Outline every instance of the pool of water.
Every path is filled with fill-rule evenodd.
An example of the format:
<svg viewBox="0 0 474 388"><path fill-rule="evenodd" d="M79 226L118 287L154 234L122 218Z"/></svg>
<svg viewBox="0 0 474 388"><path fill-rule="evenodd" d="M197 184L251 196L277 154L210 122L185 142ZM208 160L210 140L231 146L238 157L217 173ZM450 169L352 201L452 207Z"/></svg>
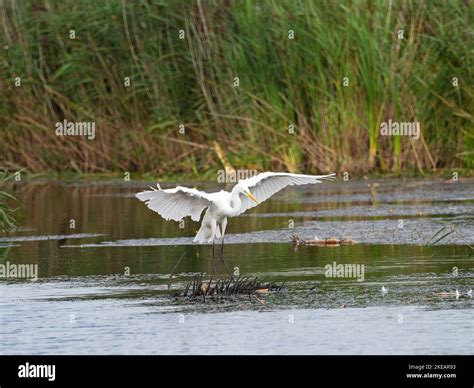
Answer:
<svg viewBox="0 0 474 388"><path fill-rule="evenodd" d="M252 296L237 296L217 301L171 297L168 289L171 272L180 258L171 283L171 293L179 292L198 273L211 274L211 246L191 243L199 225L189 220L182 223L166 222L133 197L134 193L149 186L148 182L80 182L36 181L17 185L14 190L21 203L19 231L0 236L0 265L34 264L38 270L38 279L0 278L0 354L385 354L472 354L474 350L474 305L470 291L474 285L474 180L371 180L328 182L320 185L286 189L270 200L228 223L224 254L226 261L235 273L285 285L281 292ZM351 236L358 244L337 247L293 246L289 239L295 234L304 239ZM219 188L215 184L190 182L189 186L210 190ZM218 263L219 274L225 276L225 268ZM341 267L353 272L336 272Z"/></svg>

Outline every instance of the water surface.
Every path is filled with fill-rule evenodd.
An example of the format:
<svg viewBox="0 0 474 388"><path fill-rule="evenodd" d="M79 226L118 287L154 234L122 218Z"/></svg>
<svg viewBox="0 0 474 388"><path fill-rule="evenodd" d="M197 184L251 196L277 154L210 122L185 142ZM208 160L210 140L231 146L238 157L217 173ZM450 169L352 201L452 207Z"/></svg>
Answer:
<svg viewBox="0 0 474 388"><path fill-rule="evenodd" d="M20 231L0 236L0 264L38 264L39 280L0 279L1 311L0 354L9 354L300 354L472 354L474 347L473 300L467 293L474 285L474 185L472 180L451 181L435 180L375 180L371 181L327 182L321 185L287 189L239 218L230 220L226 238L225 257L231 268L243 275L285 284L283 292L255 297L236 297L217 303L171 298L168 292L169 274L179 258L184 255L172 281L173 291L179 291L196 273L211 273L211 246L191 244L199 225L189 220L182 225L164 221L133 197L134 193L149 186L149 182L105 183L98 182L76 183L41 181L20 184L14 191L22 203ZM304 238L352 237L359 244L339 247L292 246L289 239L294 233ZM334 263L364 265L364 278L327 278L324 267ZM203 189L218 189L216 184L188 183ZM437 237L451 233L433 246L433 236L441 230ZM218 266L219 273L225 275L224 267Z"/></svg>

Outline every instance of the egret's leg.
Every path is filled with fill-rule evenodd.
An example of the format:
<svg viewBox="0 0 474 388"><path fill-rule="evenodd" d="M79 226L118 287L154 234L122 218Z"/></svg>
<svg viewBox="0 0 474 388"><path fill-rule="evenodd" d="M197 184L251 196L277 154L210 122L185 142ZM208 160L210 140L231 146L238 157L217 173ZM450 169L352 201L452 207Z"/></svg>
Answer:
<svg viewBox="0 0 474 388"><path fill-rule="evenodd" d="M231 278L233 278L233 275L227 263L224 258L224 237L222 237L221 250L221 257L220 257L225 267Z"/></svg>
<svg viewBox="0 0 474 388"><path fill-rule="evenodd" d="M213 272L213 276L216 276L216 266L215 249L215 242L213 239L212 248L212 260Z"/></svg>
<svg viewBox="0 0 474 388"><path fill-rule="evenodd" d="M227 223L227 219L225 218L221 223L221 231L222 235L221 248L221 260L223 263L225 267L231 278L233 277L232 273L227 263L224 258L224 239Z"/></svg>
<svg viewBox="0 0 474 388"><path fill-rule="evenodd" d="M213 271L213 275L216 276L216 267L215 248L215 236L216 232L217 224L215 219L211 219L210 223L211 231L212 247L212 259Z"/></svg>

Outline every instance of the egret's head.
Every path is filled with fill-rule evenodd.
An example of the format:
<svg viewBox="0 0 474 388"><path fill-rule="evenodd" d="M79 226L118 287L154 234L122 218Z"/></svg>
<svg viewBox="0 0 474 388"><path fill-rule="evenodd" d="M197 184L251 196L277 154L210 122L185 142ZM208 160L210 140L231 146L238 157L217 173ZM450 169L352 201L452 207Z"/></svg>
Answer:
<svg viewBox="0 0 474 388"><path fill-rule="evenodd" d="M260 203L250 191L248 187L243 186L242 191L243 193L257 204L259 204Z"/></svg>

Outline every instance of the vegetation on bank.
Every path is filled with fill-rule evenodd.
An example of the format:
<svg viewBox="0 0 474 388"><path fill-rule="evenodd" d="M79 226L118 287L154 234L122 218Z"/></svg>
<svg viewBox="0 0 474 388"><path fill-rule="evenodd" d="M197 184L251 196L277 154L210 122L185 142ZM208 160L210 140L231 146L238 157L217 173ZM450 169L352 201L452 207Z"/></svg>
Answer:
<svg viewBox="0 0 474 388"><path fill-rule="evenodd" d="M0 5L0 94L0 166L13 170L23 168L32 173L49 172L97 173L104 174L128 172L204 177L222 166L263 170L285 170L312 173L347 171L351 173L417 171L422 173L453 169L471 169L474 165L474 93L473 6L467 1L351 1L345 2L296 0L202 1L141 0L137 1L104 0L26 1L4 0ZM389 120L420 123L420 139L407 136L380 136L380 123ZM56 136L55 124L62 122L95 122L95 138Z"/></svg>
<svg viewBox="0 0 474 388"><path fill-rule="evenodd" d="M0 190L0 233L1 233L14 228L16 224L13 214L15 210L11 206L10 202L15 201L15 197L8 193L4 191ZM1 184L5 183L10 178L4 172L0 171L0 187L2 186Z"/></svg>

